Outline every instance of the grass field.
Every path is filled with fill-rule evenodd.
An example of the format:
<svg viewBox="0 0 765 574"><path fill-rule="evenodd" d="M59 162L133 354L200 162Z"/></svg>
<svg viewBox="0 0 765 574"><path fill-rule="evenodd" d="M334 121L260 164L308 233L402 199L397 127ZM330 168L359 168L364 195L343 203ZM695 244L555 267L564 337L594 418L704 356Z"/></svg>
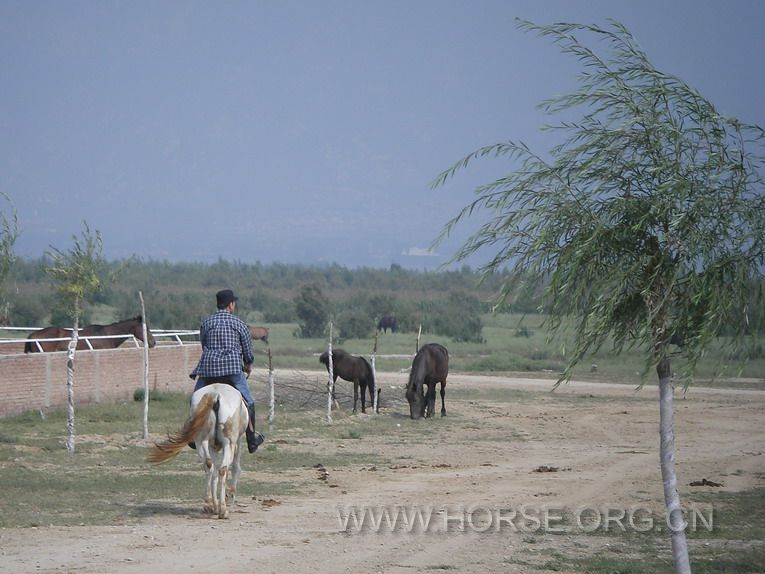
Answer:
<svg viewBox="0 0 765 574"><path fill-rule="evenodd" d="M458 342L426 333L422 334L420 344L439 341L449 349L451 370L478 373L536 373L546 377L556 377L565 366L567 345L565 340L551 340L543 324L545 317L540 315L484 315L483 343ZM645 368L645 355L638 349L625 350L619 357L612 353L610 346L604 346L599 352L589 357L574 370L575 378L639 384ZM295 337L296 324L270 324L270 340L273 356L273 365L278 368L315 369L318 364L317 355L326 349L327 341L323 339L304 339ZM697 379L700 385L713 378L761 378L765 372L765 356L743 362L726 360L719 348L711 349L699 366ZM377 368L392 371L409 368L417 343L417 333L379 334L377 342ZM351 339L334 344L354 354L370 356L376 343L373 338ZM257 340L254 347L258 352L260 365L264 365L266 346ZM644 382L652 385L655 380L655 372L650 369ZM679 360L675 360L675 368L679 369Z"/></svg>

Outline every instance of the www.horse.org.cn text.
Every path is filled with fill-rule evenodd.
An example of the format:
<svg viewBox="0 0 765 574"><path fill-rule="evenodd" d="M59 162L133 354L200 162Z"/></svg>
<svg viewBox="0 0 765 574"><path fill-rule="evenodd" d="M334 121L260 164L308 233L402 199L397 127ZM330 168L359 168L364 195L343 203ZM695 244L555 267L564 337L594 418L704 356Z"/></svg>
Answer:
<svg viewBox="0 0 765 574"><path fill-rule="evenodd" d="M519 532L524 533L558 533L631 532L640 533L670 531L677 528L691 532L704 531L712 532L714 528L714 510L711 506L687 508L683 512L682 519L670 521L664 513L642 506L619 507L615 506L579 506L575 508L567 508L563 506L520 506L516 508L494 508L483 506L457 506L440 507L426 506L363 506L337 507L337 519L340 530L349 533L383 534L388 533L471 533L483 534Z"/></svg>

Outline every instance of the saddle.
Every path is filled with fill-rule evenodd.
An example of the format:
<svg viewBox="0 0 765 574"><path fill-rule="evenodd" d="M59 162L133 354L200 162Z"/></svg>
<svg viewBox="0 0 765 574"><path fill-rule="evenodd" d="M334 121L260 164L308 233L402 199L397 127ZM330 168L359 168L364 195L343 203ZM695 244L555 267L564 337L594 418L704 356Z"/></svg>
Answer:
<svg viewBox="0 0 765 574"><path fill-rule="evenodd" d="M232 381L226 376L219 377L205 377L205 387L212 384L227 384L232 387L236 389L236 388ZM249 430L254 431L254 425L251 416L248 425ZM244 398L240 392L240 398L244 404L249 413L249 408Z"/></svg>
<svg viewBox="0 0 765 574"><path fill-rule="evenodd" d="M234 386L232 382L228 376L223 376L219 377L205 377L205 386L212 384L228 384Z"/></svg>

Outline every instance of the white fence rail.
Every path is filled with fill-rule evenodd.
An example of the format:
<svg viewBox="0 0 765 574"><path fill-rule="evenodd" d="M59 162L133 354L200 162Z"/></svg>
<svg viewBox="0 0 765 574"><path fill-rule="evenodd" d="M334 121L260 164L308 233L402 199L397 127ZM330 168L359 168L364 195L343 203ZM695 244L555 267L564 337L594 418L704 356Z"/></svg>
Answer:
<svg viewBox="0 0 765 574"><path fill-rule="evenodd" d="M166 344L181 345L193 343L198 343L199 330L151 330L152 334L156 340L167 340ZM43 352L40 343L50 342L69 341L71 337L60 337L58 338L6 338L0 339L0 345L15 344L30 342L36 344L39 352ZM79 336L79 340L84 340L90 350L94 350L90 340L105 339L130 339L137 348L141 346L140 340L129 334L119 334L121 335ZM0 331L29 333L42 329L39 327L27 328L17 327L0 327ZM194 337L194 339L189 340L189 337ZM71 328L66 330L71 332Z"/></svg>

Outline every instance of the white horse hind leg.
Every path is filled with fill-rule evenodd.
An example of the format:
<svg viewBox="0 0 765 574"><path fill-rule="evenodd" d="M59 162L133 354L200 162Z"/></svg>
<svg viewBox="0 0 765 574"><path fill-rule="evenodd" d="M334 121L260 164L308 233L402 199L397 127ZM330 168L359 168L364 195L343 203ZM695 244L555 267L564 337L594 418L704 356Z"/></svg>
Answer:
<svg viewBox="0 0 765 574"><path fill-rule="evenodd" d="M222 519L230 517L226 501L226 485L228 470L228 466L222 466L218 471L218 487L219 503L218 518Z"/></svg>
<svg viewBox="0 0 765 574"><path fill-rule="evenodd" d="M226 485L229 468L233 461L233 455L231 441L225 437L223 446L221 459L217 477L218 485L218 501L219 505L218 518L228 518L229 514L226 503Z"/></svg>
<svg viewBox="0 0 765 574"><path fill-rule="evenodd" d="M215 476L213 470L213 462L209 447L208 441L200 439L197 443L197 453L202 462L205 473L205 490L203 511L211 513L216 512L215 497Z"/></svg>
<svg viewBox="0 0 765 574"><path fill-rule="evenodd" d="M233 444L235 451L230 473L231 477L231 484L228 490L230 496L229 501L232 505L235 503L237 489L237 485L241 472L240 460L242 451L240 441Z"/></svg>

